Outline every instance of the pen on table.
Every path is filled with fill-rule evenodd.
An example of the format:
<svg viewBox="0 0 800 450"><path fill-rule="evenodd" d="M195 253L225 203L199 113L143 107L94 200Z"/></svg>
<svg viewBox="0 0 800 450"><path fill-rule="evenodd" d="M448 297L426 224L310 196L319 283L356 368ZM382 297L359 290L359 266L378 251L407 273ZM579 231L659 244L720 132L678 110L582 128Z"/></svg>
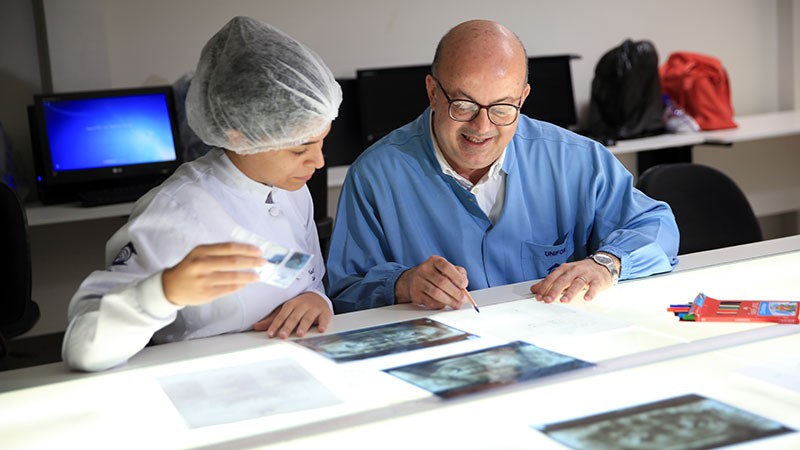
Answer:
<svg viewBox="0 0 800 450"><path fill-rule="evenodd" d="M468 291L464 288L462 288L463 293L465 294L472 305L476 311L476 312L480 313L480 311L475 301L471 296Z"/></svg>

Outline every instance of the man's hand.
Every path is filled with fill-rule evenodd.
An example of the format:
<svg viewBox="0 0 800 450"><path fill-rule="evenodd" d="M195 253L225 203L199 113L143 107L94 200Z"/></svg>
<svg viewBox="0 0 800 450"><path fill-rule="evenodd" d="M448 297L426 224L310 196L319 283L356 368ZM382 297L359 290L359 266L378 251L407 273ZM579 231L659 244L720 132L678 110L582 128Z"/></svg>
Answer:
<svg viewBox="0 0 800 450"><path fill-rule="evenodd" d="M171 268L165 269L162 275L162 284L165 295L169 301L177 305L196 305L208 303L217 298L239 290L251 283L258 281L258 276L253 270L265 264L260 249L253 245L231 242L215 244L200 245L191 250L181 262Z"/></svg>
<svg viewBox="0 0 800 450"><path fill-rule="evenodd" d="M285 302L262 320L254 324L253 328L257 331L266 331L269 338L276 337L286 339L294 332L299 338L304 336L315 323L319 332L324 332L332 320L332 312L327 301L314 292L305 292Z"/></svg>
<svg viewBox="0 0 800 450"><path fill-rule="evenodd" d="M584 299L590 301L600 292L612 286L613 281L609 270L590 259L584 259L579 261L562 264L541 281L531 286L530 290L535 295L537 300L551 303L558 299L565 303L569 302L578 295L581 291L585 290ZM615 256L610 255L619 270L620 262Z"/></svg>
<svg viewBox="0 0 800 450"><path fill-rule="evenodd" d="M443 257L434 255L421 264L404 272L398 279L395 286L396 303L415 303L430 309L441 309L448 306L454 309L460 309L467 300L465 296L464 289L469 285L465 268L453 265Z"/></svg>

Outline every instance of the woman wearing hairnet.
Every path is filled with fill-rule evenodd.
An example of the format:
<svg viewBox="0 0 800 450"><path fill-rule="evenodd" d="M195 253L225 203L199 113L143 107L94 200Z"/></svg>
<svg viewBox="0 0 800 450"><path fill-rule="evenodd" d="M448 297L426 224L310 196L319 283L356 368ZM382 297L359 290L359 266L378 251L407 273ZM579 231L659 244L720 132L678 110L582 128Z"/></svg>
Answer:
<svg viewBox="0 0 800 450"><path fill-rule="evenodd" d="M332 318L332 306L323 289L324 266L315 225L311 196L305 185L316 169L323 167L322 143L341 104L341 89L319 56L277 29L246 17L235 17L210 39L203 49L186 101L188 124L205 143L217 147L199 159L181 165L171 177L137 201L128 222L111 237L106 247L107 270L93 272L81 285L69 304L69 323L62 350L64 362L76 370L99 371L122 364L151 342L163 343L255 329L264 331L271 337L303 336L314 324L323 332ZM269 243L274 248L314 255L308 264L286 288L262 281L260 275L268 264L264 250Z"/></svg>

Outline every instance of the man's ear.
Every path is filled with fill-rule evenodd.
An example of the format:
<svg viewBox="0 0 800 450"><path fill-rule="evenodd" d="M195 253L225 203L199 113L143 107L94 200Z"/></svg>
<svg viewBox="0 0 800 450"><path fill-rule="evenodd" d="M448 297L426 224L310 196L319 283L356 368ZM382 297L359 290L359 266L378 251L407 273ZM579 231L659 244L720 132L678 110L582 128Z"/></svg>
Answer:
<svg viewBox="0 0 800 450"><path fill-rule="evenodd" d="M426 83L426 89L429 100L429 104L434 111L435 109L436 81L433 79L432 75L428 74L425 79Z"/></svg>
<svg viewBox="0 0 800 450"><path fill-rule="evenodd" d="M531 89L531 88L530 84L526 84L525 88L523 91L521 102L521 104L523 104L530 93Z"/></svg>

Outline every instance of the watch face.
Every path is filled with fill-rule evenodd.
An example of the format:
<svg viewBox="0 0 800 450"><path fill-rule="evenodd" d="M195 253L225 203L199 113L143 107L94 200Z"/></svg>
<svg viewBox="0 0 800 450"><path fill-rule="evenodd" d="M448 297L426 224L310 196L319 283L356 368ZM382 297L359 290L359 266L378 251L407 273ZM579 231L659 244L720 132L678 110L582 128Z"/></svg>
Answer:
<svg viewBox="0 0 800 450"><path fill-rule="evenodd" d="M606 264L613 263L613 261L608 255L602 254L596 254L592 256L594 260L602 264Z"/></svg>
<svg viewBox="0 0 800 450"><path fill-rule="evenodd" d="M609 256L605 254L594 254L590 256L595 262L604 266L608 269L612 277L613 283L616 284L619 275L616 266L613 262L613 259Z"/></svg>

